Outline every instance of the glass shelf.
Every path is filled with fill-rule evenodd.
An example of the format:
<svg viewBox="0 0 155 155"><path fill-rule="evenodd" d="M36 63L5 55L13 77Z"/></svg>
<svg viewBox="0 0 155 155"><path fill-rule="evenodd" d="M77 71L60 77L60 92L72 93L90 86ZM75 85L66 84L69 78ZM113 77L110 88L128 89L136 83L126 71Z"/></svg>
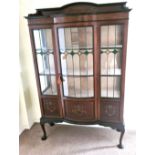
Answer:
<svg viewBox="0 0 155 155"><path fill-rule="evenodd" d="M51 87L47 87L46 89L42 91L43 95L57 95L57 91L56 90L52 90Z"/></svg>
<svg viewBox="0 0 155 155"><path fill-rule="evenodd" d="M108 89L108 93L107 95L107 91L102 89L101 92L101 96L103 97L114 98L112 97L116 98L120 98L120 91L118 90L114 90L113 92L113 89L109 90Z"/></svg>
<svg viewBox="0 0 155 155"><path fill-rule="evenodd" d="M94 97L94 91L93 90L89 90L89 93L86 91L84 89L82 93L80 93L80 89L79 91L78 89L74 95L74 91L70 92L70 93L66 91L68 90L64 90L64 96L67 97L81 98Z"/></svg>
<svg viewBox="0 0 155 155"><path fill-rule="evenodd" d="M119 44L121 45L114 45L102 46L101 49L122 49L123 47L123 45Z"/></svg>
<svg viewBox="0 0 155 155"><path fill-rule="evenodd" d="M117 68L114 69L116 70L112 69L108 69L108 70L103 68L103 70L101 67L101 75L121 75L121 69Z"/></svg>
<svg viewBox="0 0 155 155"><path fill-rule="evenodd" d="M45 50L41 49L36 49L36 53L38 54L42 54L40 55L45 54L54 54L53 51L53 49L43 49Z"/></svg>
<svg viewBox="0 0 155 155"><path fill-rule="evenodd" d="M63 83L64 92L64 96L67 96L71 97L75 96L76 97L93 97L94 95L94 81L93 77L63 77L64 82Z"/></svg>
<svg viewBox="0 0 155 155"><path fill-rule="evenodd" d="M87 69L83 70L85 69L81 70L74 70L74 71L70 69L71 70L67 70L64 68L63 67L63 71L62 75L65 76L71 75L72 76L93 76L93 68L91 69L85 70Z"/></svg>

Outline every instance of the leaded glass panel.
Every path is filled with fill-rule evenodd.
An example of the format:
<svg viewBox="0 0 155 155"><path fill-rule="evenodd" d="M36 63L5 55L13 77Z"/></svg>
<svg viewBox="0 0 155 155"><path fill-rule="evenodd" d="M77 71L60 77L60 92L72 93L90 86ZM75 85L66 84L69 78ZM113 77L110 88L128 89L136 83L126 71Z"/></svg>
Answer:
<svg viewBox="0 0 155 155"><path fill-rule="evenodd" d="M101 53L100 62L101 86L101 97L115 98L119 98L120 96L120 88L121 70L121 60L123 44L122 41L122 32L123 26L118 24L114 25L105 25L101 26L101 45L100 49Z"/></svg>
<svg viewBox="0 0 155 155"><path fill-rule="evenodd" d="M92 97L94 96L94 92L93 63L93 34L93 28L91 27L68 27L66 28L58 28L59 44L59 50L61 62L61 70L63 78L63 86L64 96L73 97Z"/></svg>
<svg viewBox="0 0 155 155"><path fill-rule="evenodd" d="M56 78L54 59L53 49L52 38L52 34L51 29L36 29L38 30L33 30L34 40L36 53L38 69L39 74L40 78L40 81L41 91L43 95L57 95Z"/></svg>

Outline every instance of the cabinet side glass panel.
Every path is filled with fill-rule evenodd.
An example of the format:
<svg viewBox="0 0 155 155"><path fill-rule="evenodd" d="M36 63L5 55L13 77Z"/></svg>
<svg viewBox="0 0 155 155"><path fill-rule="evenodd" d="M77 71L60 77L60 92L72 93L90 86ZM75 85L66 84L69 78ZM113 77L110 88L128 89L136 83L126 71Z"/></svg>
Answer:
<svg viewBox="0 0 155 155"><path fill-rule="evenodd" d="M71 97L92 97L94 96L94 92L93 63L93 55L94 51L93 46L93 27L89 26L87 27L76 27L58 28L59 47L59 51L61 60L61 69L63 80L63 86L64 96Z"/></svg>
<svg viewBox="0 0 155 155"><path fill-rule="evenodd" d="M41 91L43 95L57 95L56 78L55 68L54 59L53 47L52 40L52 33L51 29L37 29L33 30L34 39L37 62L39 75L41 88Z"/></svg>
<svg viewBox="0 0 155 155"><path fill-rule="evenodd" d="M101 38L100 57L100 67L101 85L101 97L106 98L119 98L120 96L120 89L121 71L121 60L123 44L122 43L122 31L123 25L115 24L117 25L105 25L101 26Z"/></svg>

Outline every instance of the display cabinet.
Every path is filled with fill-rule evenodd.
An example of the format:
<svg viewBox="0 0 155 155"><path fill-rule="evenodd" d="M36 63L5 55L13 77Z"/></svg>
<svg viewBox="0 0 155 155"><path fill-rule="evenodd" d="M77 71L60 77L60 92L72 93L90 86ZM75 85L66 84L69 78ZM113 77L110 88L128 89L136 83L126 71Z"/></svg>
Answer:
<svg viewBox="0 0 155 155"><path fill-rule="evenodd" d="M41 117L40 122L43 132L43 139L44 141L47 137L44 123L48 123L52 126L56 123L65 121L74 124L98 124L115 129L121 133L120 136L118 147L122 149L122 140L125 130L123 116L125 77L125 72L126 56L128 23L129 13L130 9L126 7L125 1L120 3L101 4L87 3L72 3L59 8L37 9L36 14L30 14L27 16L33 55L38 93L42 117Z"/></svg>

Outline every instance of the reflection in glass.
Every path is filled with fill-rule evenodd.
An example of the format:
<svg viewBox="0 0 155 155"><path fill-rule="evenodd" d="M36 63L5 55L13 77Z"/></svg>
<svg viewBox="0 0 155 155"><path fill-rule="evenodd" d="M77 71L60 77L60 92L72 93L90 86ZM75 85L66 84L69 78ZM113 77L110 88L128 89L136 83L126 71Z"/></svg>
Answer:
<svg viewBox="0 0 155 155"><path fill-rule="evenodd" d="M45 54L40 55L42 54L37 54L38 67L40 75L41 74L49 74L50 73L50 69L49 66L50 68L49 63L49 55Z"/></svg>
<svg viewBox="0 0 155 155"><path fill-rule="evenodd" d="M68 91L70 95L71 96L76 96L75 87L75 81L73 77L69 77L67 78L68 82Z"/></svg>
<svg viewBox="0 0 155 155"><path fill-rule="evenodd" d="M92 27L87 27L86 30L86 37L87 39L86 40L87 48L93 48L93 37L92 32L93 34L92 29Z"/></svg>
<svg viewBox="0 0 155 155"><path fill-rule="evenodd" d="M39 73L42 74L55 74L54 61L54 59L53 54L37 54L37 58Z"/></svg>
<svg viewBox="0 0 155 155"><path fill-rule="evenodd" d="M121 53L118 49L118 53L115 54L115 74L117 75L121 75Z"/></svg>
<svg viewBox="0 0 155 155"><path fill-rule="evenodd" d="M91 53L93 52L92 47L93 49L93 42L92 27L75 27L71 28L59 28L58 31L59 39L59 43L61 58L62 74L67 75L87 75L87 73L90 73L92 76L93 70L93 56Z"/></svg>
<svg viewBox="0 0 155 155"><path fill-rule="evenodd" d="M101 75L107 75L108 74L107 70L108 72L107 68L108 66L107 61L108 63L107 59L108 55L106 53L102 53L101 56Z"/></svg>
<svg viewBox="0 0 155 155"><path fill-rule="evenodd" d="M93 54L88 54L87 58L88 60L87 59L88 65L88 69L87 67L88 75L93 75L93 62L92 64L93 60Z"/></svg>
<svg viewBox="0 0 155 155"><path fill-rule="evenodd" d="M114 77L114 97L120 97L120 77Z"/></svg>
<svg viewBox="0 0 155 155"><path fill-rule="evenodd" d="M121 75L121 50L117 50L117 53L113 53L112 50L108 50L111 52L107 53L105 52L101 53L101 75Z"/></svg>
<svg viewBox="0 0 155 155"><path fill-rule="evenodd" d="M108 75L113 75L114 73L114 54L113 53L109 53L108 56L108 61L107 59L108 65Z"/></svg>
<svg viewBox="0 0 155 155"><path fill-rule="evenodd" d="M46 52L47 49L53 49L52 40L51 29L38 29L40 30L35 30L33 31L35 44L35 48L38 49L42 49L43 51L41 52Z"/></svg>
<svg viewBox="0 0 155 155"><path fill-rule="evenodd" d="M106 26L101 26L101 47L122 47L122 33L121 35L122 31L122 25L104 25Z"/></svg>
<svg viewBox="0 0 155 155"><path fill-rule="evenodd" d="M75 89L76 95L74 96L79 97L81 97L81 81L80 77L76 77L75 79L74 77L75 83Z"/></svg>
<svg viewBox="0 0 155 155"><path fill-rule="evenodd" d="M79 55L77 54L75 54L73 58L74 64L73 63L74 69L73 68L74 71L74 75L80 75L80 70L79 66L80 68L79 59Z"/></svg>
<svg viewBox="0 0 155 155"><path fill-rule="evenodd" d="M64 81L63 83L64 93L65 96L74 97L93 97L94 95L94 86L93 77L63 77Z"/></svg>
<svg viewBox="0 0 155 155"><path fill-rule="evenodd" d="M109 38L108 33L108 26L101 26L101 47L107 47L108 45L108 36Z"/></svg>
<svg viewBox="0 0 155 155"><path fill-rule="evenodd" d="M51 78L51 86L52 94L55 95L57 94L57 90L56 81L56 76L50 76Z"/></svg>
<svg viewBox="0 0 155 155"><path fill-rule="evenodd" d="M89 94L88 89L88 79L84 77L81 77L81 96L84 97L89 96L89 95L88 92Z"/></svg>
<svg viewBox="0 0 155 155"><path fill-rule="evenodd" d="M81 54L80 57L80 67L81 75L87 75L87 56L85 54Z"/></svg>
<svg viewBox="0 0 155 155"><path fill-rule="evenodd" d="M67 70L65 71L62 70L63 75L66 71L66 76L68 74L69 75L73 75L74 73L74 72L73 68L74 70L73 66L74 67L73 63L73 59L71 55L67 55L67 61L66 59L67 66ZM62 67L62 69L63 69L63 68Z"/></svg>
<svg viewBox="0 0 155 155"><path fill-rule="evenodd" d="M48 89L48 83L47 76L40 76L40 81L42 93L45 89L46 90L47 87Z"/></svg>
<svg viewBox="0 0 155 155"><path fill-rule="evenodd" d="M120 83L121 85L120 80L120 76L102 76L101 79L101 97L118 98L120 97Z"/></svg>
<svg viewBox="0 0 155 155"><path fill-rule="evenodd" d="M122 44L122 25L118 25L105 25L101 26L101 60L100 64L101 68L100 70L101 78L101 97L116 98L120 97L120 91L121 65L121 57L123 45Z"/></svg>
<svg viewBox="0 0 155 155"><path fill-rule="evenodd" d="M107 86L108 80L107 82L108 78L106 77L101 77L101 96L103 97L107 97Z"/></svg>
<svg viewBox="0 0 155 155"><path fill-rule="evenodd" d="M94 81L93 77L89 77L88 80L88 91L89 97L93 97L94 95L94 84L93 79Z"/></svg>
<svg viewBox="0 0 155 155"><path fill-rule="evenodd" d="M46 76L41 75L40 78L41 90L44 95L56 95L57 94L57 90L56 85L55 76L50 76L46 75Z"/></svg>
<svg viewBox="0 0 155 155"><path fill-rule="evenodd" d="M39 73L43 74L45 71L44 67L44 63L42 62L44 62L42 57L39 53L37 56L37 60L38 64Z"/></svg>
<svg viewBox="0 0 155 155"><path fill-rule="evenodd" d="M93 79L94 81L93 74L93 31L92 27L88 26L90 27L74 27L62 28L58 28L59 44L59 49L61 60L61 69L64 81L63 82L63 88L64 94L65 96L74 97L90 97L94 96L94 84Z"/></svg>
<svg viewBox="0 0 155 155"><path fill-rule="evenodd" d="M63 82L63 86L64 96L68 96L72 97L75 96L75 82L73 77L63 77L64 81Z"/></svg>
<svg viewBox="0 0 155 155"><path fill-rule="evenodd" d="M55 74L54 60L54 55L53 54L49 54L49 60L50 72L51 74Z"/></svg>
<svg viewBox="0 0 155 155"><path fill-rule="evenodd" d="M114 82L113 84L114 80L113 82L113 77L108 77L108 97L113 97L113 88Z"/></svg>
<svg viewBox="0 0 155 155"><path fill-rule="evenodd" d="M36 29L38 30L33 30L34 39L35 47L37 53L36 53L38 68L39 73L40 77L40 79L41 91L43 95L56 95L57 93L56 81L55 70L54 60L53 49L52 38L52 34L51 29Z"/></svg>

